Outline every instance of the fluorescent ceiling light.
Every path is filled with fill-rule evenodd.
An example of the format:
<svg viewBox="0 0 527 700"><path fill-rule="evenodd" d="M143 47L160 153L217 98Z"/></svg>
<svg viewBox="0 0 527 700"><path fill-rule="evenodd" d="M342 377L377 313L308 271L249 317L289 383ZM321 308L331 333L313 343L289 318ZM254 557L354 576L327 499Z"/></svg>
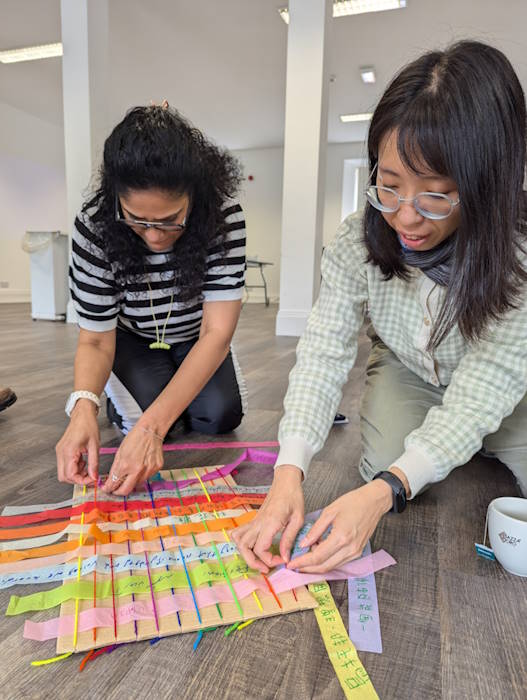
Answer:
<svg viewBox="0 0 527 700"><path fill-rule="evenodd" d="M398 9L406 7L406 0L334 0L333 7L333 17L339 17L358 14ZM289 25L289 15L288 8L280 8L278 11L284 22Z"/></svg>
<svg viewBox="0 0 527 700"><path fill-rule="evenodd" d="M376 82L376 76L374 68L371 66L366 67L360 67L360 73L362 81L367 84Z"/></svg>
<svg viewBox="0 0 527 700"><path fill-rule="evenodd" d="M335 0L333 7L333 16L336 17L373 12L397 9L406 7L406 0Z"/></svg>
<svg viewBox="0 0 527 700"><path fill-rule="evenodd" d="M62 43L54 43L43 45L7 50L0 51L0 62L5 63L11 63L41 59L60 56L63 56L63 48Z"/></svg>
<svg viewBox="0 0 527 700"><path fill-rule="evenodd" d="M372 113L356 113L354 114L348 114L340 115L340 119L342 123L357 122L370 121L373 115Z"/></svg>

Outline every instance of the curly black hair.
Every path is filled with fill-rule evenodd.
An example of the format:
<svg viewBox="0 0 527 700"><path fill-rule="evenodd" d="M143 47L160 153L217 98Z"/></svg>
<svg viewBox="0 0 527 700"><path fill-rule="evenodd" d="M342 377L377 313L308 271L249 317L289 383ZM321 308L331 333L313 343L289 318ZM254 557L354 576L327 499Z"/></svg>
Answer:
<svg viewBox="0 0 527 700"><path fill-rule="evenodd" d="M129 191L154 189L188 195L192 204L185 231L175 244L164 267L178 289L178 298L182 300L199 297L206 274L206 256L213 240L215 249L222 250L226 234L222 206L237 193L241 179L240 165L235 158L212 143L175 110L164 106L138 106L130 110L105 141L103 161L99 174L99 182L94 194L85 203L82 210L92 224L97 243L105 252L120 286L133 288L145 275L145 260L148 250L142 240L125 224L115 221L115 204L117 195L126 195Z"/></svg>

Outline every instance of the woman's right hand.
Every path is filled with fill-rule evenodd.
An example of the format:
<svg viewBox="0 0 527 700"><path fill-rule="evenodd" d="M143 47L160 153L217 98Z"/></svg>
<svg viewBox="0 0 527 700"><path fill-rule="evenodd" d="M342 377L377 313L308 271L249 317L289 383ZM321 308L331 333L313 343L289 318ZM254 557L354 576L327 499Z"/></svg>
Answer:
<svg viewBox="0 0 527 700"><path fill-rule="evenodd" d="M270 490L256 517L249 523L238 528L232 532L232 537L236 544L240 553L250 567L266 573L274 566L289 562L291 549L297 534L304 522L304 498L301 484L303 477L302 470L292 465L281 465L275 469L273 482ZM282 532L279 548L281 556L273 555L270 551L273 538L278 532Z"/></svg>
<svg viewBox="0 0 527 700"><path fill-rule="evenodd" d="M72 412L70 422L64 434L56 446L58 480L72 484L87 485L94 483L98 477L100 439L95 406L90 400L80 399L75 406Z"/></svg>

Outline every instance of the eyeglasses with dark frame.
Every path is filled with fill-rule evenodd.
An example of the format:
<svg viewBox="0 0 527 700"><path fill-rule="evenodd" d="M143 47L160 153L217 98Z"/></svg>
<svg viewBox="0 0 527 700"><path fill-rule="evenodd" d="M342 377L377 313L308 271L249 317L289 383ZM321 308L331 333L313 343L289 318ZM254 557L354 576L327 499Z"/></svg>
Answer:
<svg viewBox="0 0 527 700"><path fill-rule="evenodd" d="M141 228L147 230L151 228L161 230L159 231L174 232L180 232L186 230L186 216L182 223L151 222L142 220L139 220L123 216L121 212L121 208L118 195L115 196L115 220L116 222L125 224L131 227Z"/></svg>
<svg viewBox="0 0 527 700"><path fill-rule="evenodd" d="M425 218L433 220L442 220L448 218L451 214L456 206L460 204L460 199L454 200L446 194L433 192L420 192L415 197L407 198L402 197L394 189L382 186L369 185L364 192L367 200L373 207L382 212L389 213L394 213L399 209L402 202L406 202L412 204L418 213ZM376 163L367 181L370 182L378 165Z"/></svg>

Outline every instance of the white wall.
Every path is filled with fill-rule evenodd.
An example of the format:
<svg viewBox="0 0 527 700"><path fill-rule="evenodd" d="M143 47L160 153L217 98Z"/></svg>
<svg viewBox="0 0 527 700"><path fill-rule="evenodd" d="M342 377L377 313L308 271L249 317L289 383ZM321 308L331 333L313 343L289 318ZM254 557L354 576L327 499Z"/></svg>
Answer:
<svg viewBox="0 0 527 700"><path fill-rule="evenodd" d="M26 230L67 230L63 138L62 129L8 105L0 102L0 282L8 282L8 288L0 287L0 302L29 301L30 295L29 255L21 250L20 242Z"/></svg>
<svg viewBox="0 0 527 700"><path fill-rule="evenodd" d="M357 142L351 143L337 143L328 145L327 152L326 189L323 234L323 245L325 246L332 240L341 221L344 166L344 160L363 158L366 151L365 144Z"/></svg>
<svg viewBox="0 0 527 700"><path fill-rule="evenodd" d="M231 152L243 163L245 179L240 197L240 202L245 211L247 226L247 252L250 257L257 255L260 260L273 262L273 267L266 267L264 272L268 285L268 290L272 301L277 301L279 296L281 219L283 164L283 147L272 148L241 150ZM327 245L332 239L341 220L341 209L344 161L348 159L361 158L366 148L362 143L345 143L343 144L328 144L327 149L326 189L323 231L323 244ZM247 283L261 283L258 269L249 269L247 273ZM249 290L249 301L259 302L263 301L263 290ZM247 179L250 174L254 177L253 182Z"/></svg>
<svg viewBox="0 0 527 700"><path fill-rule="evenodd" d="M0 102L0 235L0 282L8 282L8 289L0 287L0 301L27 301L30 297L29 255L21 250L20 242L26 230L68 230L64 167L63 129ZM271 301L278 301L279 293L283 155L283 147L233 151L244 167L245 179L240 197L247 219L247 250L249 255L275 264L264 269ZM341 208L344 160L363 156L364 147L361 143L328 144L323 241L325 246L331 240L341 219ZM247 271L248 283L260 284L261 280L257 268ZM263 302L263 289L249 290L249 301ZM249 175L254 176L252 181L246 180Z"/></svg>
<svg viewBox="0 0 527 700"><path fill-rule="evenodd" d="M245 179L240 197L240 202L245 211L247 230L247 257L257 257L262 261L272 262L273 266L265 267L264 272L268 287L268 293L273 303L278 300L280 273L280 251L283 167L283 147L254 149L232 152L243 164ZM261 284L259 269L247 269L247 284ZM263 302L263 289L248 290L248 301ZM251 175L255 179L251 181L246 178Z"/></svg>

